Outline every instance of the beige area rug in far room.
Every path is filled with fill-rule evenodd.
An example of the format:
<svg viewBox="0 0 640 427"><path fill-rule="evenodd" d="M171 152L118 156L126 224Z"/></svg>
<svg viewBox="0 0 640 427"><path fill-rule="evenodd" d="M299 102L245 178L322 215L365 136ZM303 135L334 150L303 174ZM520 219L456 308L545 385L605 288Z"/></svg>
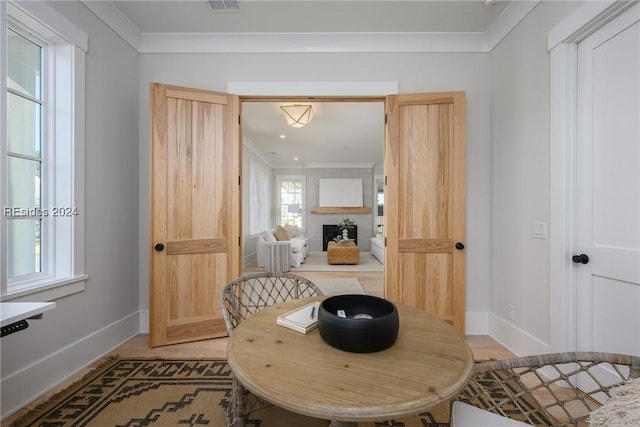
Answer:
<svg viewBox="0 0 640 427"><path fill-rule="evenodd" d="M366 294L359 280L354 278L312 278L311 281L322 291L324 295L353 294Z"/></svg>
<svg viewBox="0 0 640 427"><path fill-rule="evenodd" d="M359 264L353 265L331 265L327 264L327 252L309 252L305 261L299 268L290 268L289 272L294 273L304 271L378 271L382 272L384 270L383 265L369 252L360 252L359 259Z"/></svg>

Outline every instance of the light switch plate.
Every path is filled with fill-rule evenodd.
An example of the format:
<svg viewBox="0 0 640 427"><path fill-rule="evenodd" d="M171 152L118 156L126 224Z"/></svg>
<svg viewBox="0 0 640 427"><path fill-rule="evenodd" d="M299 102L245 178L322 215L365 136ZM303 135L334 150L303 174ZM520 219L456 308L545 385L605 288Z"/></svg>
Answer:
<svg viewBox="0 0 640 427"><path fill-rule="evenodd" d="M535 238L542 239L546 239L547 237L547 223L543 222L534 222L533 231L533 237Z"/></svg>

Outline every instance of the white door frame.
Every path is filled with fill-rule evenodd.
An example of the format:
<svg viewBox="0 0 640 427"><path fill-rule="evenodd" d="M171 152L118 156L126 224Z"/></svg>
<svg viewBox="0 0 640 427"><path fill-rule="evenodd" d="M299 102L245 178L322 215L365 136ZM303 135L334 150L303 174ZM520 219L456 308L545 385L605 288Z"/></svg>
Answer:
<svg viewBox="0 0 640 427"><path fill-rule="evenodd" d="M621 0L607 2L586 2L548 33L548 50L550 54L550 282L550 351L577 351L576 319L577 311L576 304L577 292L575 268L571 260L572 254L577 253L575 223L576 199L575 164L577 119L577 49L578 43L637 3Z"/></svg>
<svg viewBox="0 0 640 427"><path fill-rule="evenodd" d="M398 81L298 81L294 82L290 81L229 81L227 84L227 92L237 95L244 96L275 96L279 97L294 96L299 96L303 97L310 96L386 96L390 94L397 94L399 86Z"/></svg>

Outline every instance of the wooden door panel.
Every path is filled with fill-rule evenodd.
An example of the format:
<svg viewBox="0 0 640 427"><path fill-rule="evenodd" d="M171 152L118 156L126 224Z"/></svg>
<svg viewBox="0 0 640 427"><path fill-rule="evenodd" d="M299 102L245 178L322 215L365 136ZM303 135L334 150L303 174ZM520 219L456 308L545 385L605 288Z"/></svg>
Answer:
<svg viewBox="0 0 640 427"><path fill-rule="evenodd" d="M219 191L224 185L225 170L215 166L223 164L225 157L221 144L223 127L220 118L225 112L218 106L213 106L198 102L169 99L167 104L169 129L168 133L175 143L168 149L167 166L169 177L167 189L167 210L170 214L167 219L167 238L175 240L188 239L196 239L211 236L226 237L228 224L227 215L228 191Z"/></svg>
<svg viewBox="0 0 640 427"><path fill-rule="evenodd" d="M464 333L464 251L455 249L456 242L463 243L465 234L465 171L464 92L439 94L417 94L390 96L387 101L387 133L385 149L385 174L387 178L385 213L384 223L387 242L385 253L385 296L398 302L423 309L451 323Z"/></svg>
<svg viewBox="0 0 640 427"><path fill-rule="evenodd" d="M218 301L222 288L234 278L240 275L240 174L239 97L194 89L152 84L151 141L152 154L151 197L152 246L161 243L165 248L151 251L150 320L150 345L155 346L190 341L227 335Z"/></svg>
<svg viewBox="0 0 640 427"><path fill-rule="evenodd" d="M220 239L200 239L182 240L170 242L167 242L166 249L168 255L188 254L192 254L212 252L228 252L228 243L227 239Z"/></svg>
<svg viewBox="0 0 640 427"><path fill-rule="evenodd" d="M453 296L451 285L452 257L449 255L421 253L406 253L400 255L400 278L401 288L400 293L404 301L416 301L413 305L435 315L448 322L452 322L453 318L452 308Z"/></svg>
<svg viewBox="0 0 640 427"><path fill-rule="evenodd" d="M168 343L178 343L202 340L203 337L214 338L226 336L226 332L221 332L225 327L223 318L214 318L203 316L198 318L188 318L181 321L168 322L166 329L166 339Z"/></svg>
<svg viewBox="0 0 640 427"><path fill-rule="evenodd" d="M220 293L212 284L221 279L225 281L226 277L219 277L217 273L224 272L227 261L226 254L213 254L180 255L172 256L168 268L169 273L167 301L169 322L181 319L203 316L211 316L220 314L219 304L215 304Z"/></svg>
<svg viewBox="0 0 640 427"><path fill-rule="evenodd" d="M402 129L409 130L402 135L403 143L401 147L402 170L404 171L403 185L399 190L403 209L399 212L401 216L399 220L402 227L399 231L401 239L416 237L427 239L451 238L451 200L450 183L451 141L448 123L452 121L450 111L452 107L443 103L435 105L420 105L403 109L401 113L403 122ZM424 197L431 193L434 197ZM428 143L433 140L437 143Z"/></svg>

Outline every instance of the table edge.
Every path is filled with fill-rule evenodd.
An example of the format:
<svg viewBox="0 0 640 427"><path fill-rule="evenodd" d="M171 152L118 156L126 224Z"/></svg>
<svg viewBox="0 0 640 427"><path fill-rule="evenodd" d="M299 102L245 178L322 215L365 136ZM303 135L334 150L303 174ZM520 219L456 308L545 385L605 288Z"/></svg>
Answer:
<svg viewBox="0 0 640 427"><path fill-rule="evenodd" d="M275 399L253 386L252 382L244 375L244 370L239 368L230 352L227 349L227 362L238 380L245 388L255 395L276 406L295 413L315 418L353 422L377 421L412 416L429 410L439 405L452 401L466 385L471 377L475 361L470 346L464 338L467 355L467 363L459 381L451 385L439 402L419 402L413 401L402 404L395 403L391 405L372 407L346 408L339 408L327 406L313 406L313 411L307 406L292 405L284 399ZM322 300L328 296L301 299L300 301L307 301ZM440 321L444 321L429 313L423 312ZM396 304L410 309L417 310L414 308L406 305ZM228 349L231 344L231 338L228 343Z"/></svg>

